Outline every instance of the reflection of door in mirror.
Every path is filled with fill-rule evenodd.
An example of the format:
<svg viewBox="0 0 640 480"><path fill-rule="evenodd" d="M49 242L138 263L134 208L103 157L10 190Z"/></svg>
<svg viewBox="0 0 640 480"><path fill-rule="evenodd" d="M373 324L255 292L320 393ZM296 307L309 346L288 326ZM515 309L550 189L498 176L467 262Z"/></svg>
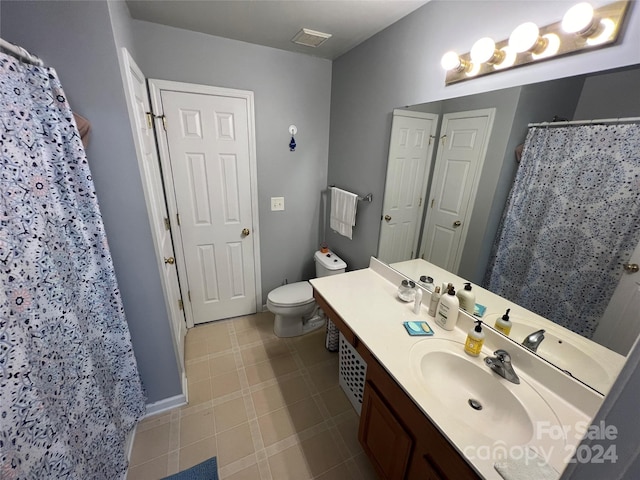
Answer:
<svg viewBox="0 0 640 480"><path fill-rule="evenodd" d="M378 255L381 260L390 263L414 257L416 253L424 204L424 199L431 162L438 119L438 115L400 110L395 110L393 115L383 210L381 224Z"/></svg>
<svg viewBox="0 0 640 480"><path fill-rule="evenodd" d="M596 330L592 339L597 342L613 350L624 354L629 351L638 336L640 329L637 318L640 311L640 273L631 266L640 264L640 242L625 267L625 270ZM621 336L621 332L626 333Z"/></svg>
<svg viewBox="0 0 640 480"><path fill-rule="evenodd" d="M490 136L495 112L495 108L445 114L443 118L442 134L438 143L435 168L421 248L422 258L434 264L453 272L457 272L468 229L467 217L471 215Z"/></svg>

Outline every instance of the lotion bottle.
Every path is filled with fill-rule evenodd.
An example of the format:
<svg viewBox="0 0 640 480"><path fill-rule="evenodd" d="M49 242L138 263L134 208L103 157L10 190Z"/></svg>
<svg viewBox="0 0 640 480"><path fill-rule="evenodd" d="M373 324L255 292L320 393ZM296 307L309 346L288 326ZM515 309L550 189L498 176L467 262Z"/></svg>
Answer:
<svg viewBox="0 0 640 480"><path fill-rule="evenodd" d="M512 327L512 323L509 318L510 309L507 309L505 314L500 318L497 319L495 323L495 328L499 331L503 333L504 335L509 336Z"/></svg>
<svg viewBox="0 0 640 480"><path fill-rule="evenodd" d="M464 348L464 352L472 356L478 356L482 348L484 342L485 336L484 332L482 330L482 321L477 319L475 327L470 330L467 337Z"/></svg>
<svg viewBox="0 0 640 480"><path fill-rule="evenodd" d="M431 293L430 303L429 304L428 314L433 317L435 317L437 307L441 296L440 293L440 286L434 288L436 289Z"/></svg>
<svg viewBox="0 0 640 480"><path fill-rule="evenodd" d="M435 320L438 325L442 328L449 331L454 329L457 322L459 310L459 301L455 294L455 290L453 286L450 286L447 294L441 296L437 309Z"/></svg>
<svg viewBox="0 0 640 480"><path fill-rule="evenodd" d="M459 300L460 308L472 314L474 313L475 303L475 294L472 290L471 283L466 281L464 289L458 291L457 296Z"/></svg>

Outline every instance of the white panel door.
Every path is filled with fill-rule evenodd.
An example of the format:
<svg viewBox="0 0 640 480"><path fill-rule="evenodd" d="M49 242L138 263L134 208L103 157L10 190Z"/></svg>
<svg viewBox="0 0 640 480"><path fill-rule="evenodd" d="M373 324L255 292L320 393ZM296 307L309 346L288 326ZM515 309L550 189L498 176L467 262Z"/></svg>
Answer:
<svg viewBox="0 0 640 480"><path fill-rule="evenodd" d="M445 114L443 118L442 134L439 142L434 173L421 248L422 258L453 273L457 272L468 229L467 220L470 216L473 208L477 187L485 156L495 113L495 109L473 111Z"/></svg>
<svg viewBox="0 0 640 480"><path fill-rule="evenodd" d="M419 227L422 216L437 124L438 116L434 114L399 110L395 110L393 115L380 234L378 253L378 258L384 262L391 263L410 259L415 257L417 253L418 239L420 231Z"/></svg>
<svg viewBox="0 0 640 480"><path fill-rule="evenodd" d="M628 354L636 339L640 334L640 273L629 270L624 272L604 314L599 323L592 340L625 356ZM640 265L640 244L638 244L630 259L625 262L630 265Z"/></svg>
<svg viewBox="0 0 640 480"><path fill-rule="evenodd" d="M194 323L201 323L256 312L256 291L254 261L254 246L251 235L254 226L251 188L249 120L247 100L243 98L162 90L161 99L166 127L169 162L179 221L189 294Z"/></svg>
<svg viewBox="0 0 640 480"><path fill-rule="evenodd" d="M184 346L186 331L186 326L177 271L175 263L174 247L168 222L169 218L163 190L162 178L151 117L147 117L147 112L151 112L145 78L124 47L122 51L126 83L126 93L132 125L137 156L143 180L143 185L151 227L166 304L170 319L176 353L181 373L184 374Z"/></svg>

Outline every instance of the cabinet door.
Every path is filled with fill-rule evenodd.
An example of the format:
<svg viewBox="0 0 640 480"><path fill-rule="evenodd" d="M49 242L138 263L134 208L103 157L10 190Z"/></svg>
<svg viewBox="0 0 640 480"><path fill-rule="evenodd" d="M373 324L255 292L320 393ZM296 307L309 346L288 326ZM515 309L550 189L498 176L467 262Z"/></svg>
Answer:
<svg viewBox="0 0 640 480"><path fill-rule="evenodd" d="M399 480L404 478L408 466L408 462L413 442L412 438L407 432L369 382L367 382L364 393L359 432L359 440L377 472L385 480Z"/></svg>
<svg viewBox="0 0 640 480"><path fill-rule="evenodd" d="M431 461L428 454L421 455L417 455L411 467L411 471L408 477L409 479L432 480L445 480L448 478L441 473L438 467L433 463Z"/></svg>

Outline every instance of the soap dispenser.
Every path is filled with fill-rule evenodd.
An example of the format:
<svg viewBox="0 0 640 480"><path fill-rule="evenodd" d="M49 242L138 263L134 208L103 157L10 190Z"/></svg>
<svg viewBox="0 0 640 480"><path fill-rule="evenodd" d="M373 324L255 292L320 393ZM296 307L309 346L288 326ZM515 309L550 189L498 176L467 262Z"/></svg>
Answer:
<svg viewBox="0 0 640 480"><path fill-rule="evenodd" d="M467 337L464 348L464 352L472 356L477 356L479 355L483 345L485 336L484 332L482 330L482 321L477 319L475 327L470 330Z"/></svg>
<svg viewBox="0 0 640 480"><path fill-rule="evenodd" d="M446 330L453 330L457 322L459 310L459 301L455 294L455 288L449 283L449 288L446 294L443 294L440 299L437 309L435 320L440 327Z"/></svg>
<svg viewBox="0 0 640 480"><path fill-rule="evenodd" d="M472 290L471 283L466 281L464 289L458 291L457 296L459 300L459 304L462 309L472 314L474 313L475 303L475 294Z"/></svg>
<svg viewBox="0 0 640 480"><path fill-rule="evenodd" d="M510 320L509 315L510 309L507 309L505 314L500 318L497 319L495 323L495 328L499 331L505 335L509 335L512 327L512 323Z"/></svg>

